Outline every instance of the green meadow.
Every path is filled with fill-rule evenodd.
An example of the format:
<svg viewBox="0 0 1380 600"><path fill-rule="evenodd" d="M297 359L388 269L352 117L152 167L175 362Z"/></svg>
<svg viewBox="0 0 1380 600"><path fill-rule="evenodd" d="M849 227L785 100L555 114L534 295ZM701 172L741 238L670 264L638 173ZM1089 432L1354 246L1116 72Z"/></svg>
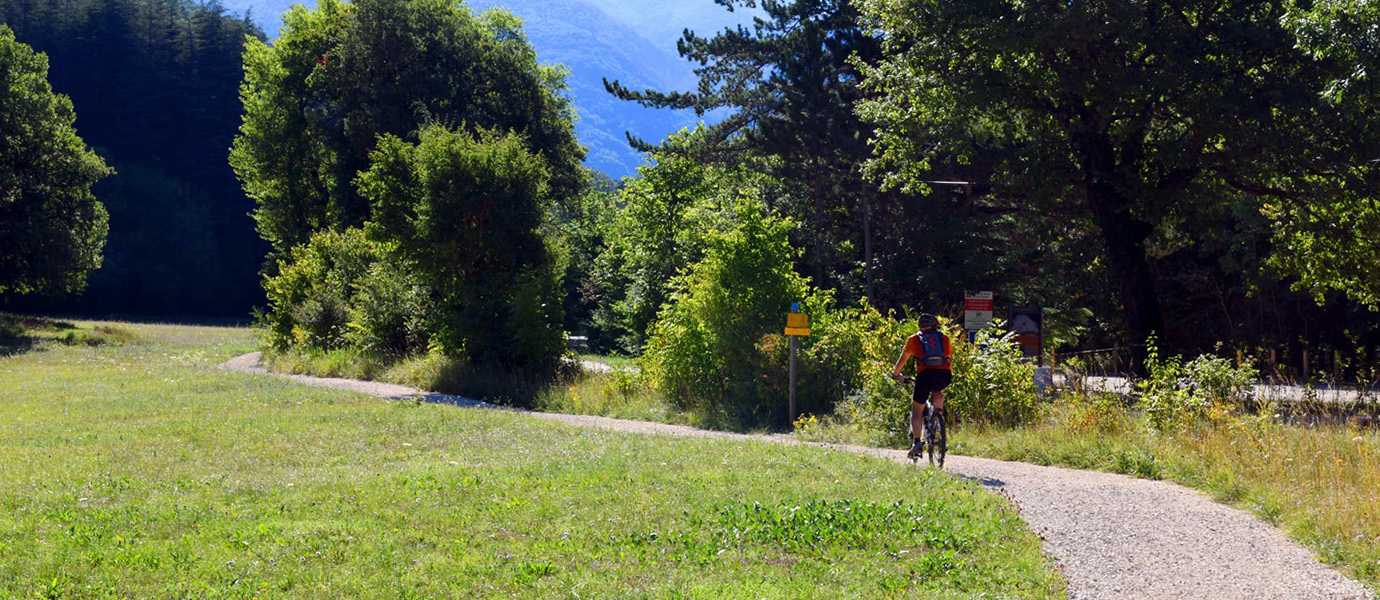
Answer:
<svg viewBox="0 0 1380 600"><path fill-rule="evenodd" d="M215 365L258 344L252 331L240 328L44 322L0 346L0 598L433 598L437 597L858 598L1062 597L1064 583L1009 504L980 486L942 473L826 449L754 442L645 436L574 428L507 411L469 410L306 387L272 377L223 372Z"/></svg>

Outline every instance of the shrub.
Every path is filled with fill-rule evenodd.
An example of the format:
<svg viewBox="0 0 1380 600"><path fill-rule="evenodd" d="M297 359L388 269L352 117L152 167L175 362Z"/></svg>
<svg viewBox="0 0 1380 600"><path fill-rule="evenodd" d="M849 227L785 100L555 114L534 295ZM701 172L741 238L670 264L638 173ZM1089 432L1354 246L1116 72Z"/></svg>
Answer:
<svg viewBox="0 0 1380 600"><path fill-rule="evenodd" d="M354 286L354 294L349 303L347 330L344 337L348 343L365 351L390 356L404 356L426 350L430 338L428 327L433 305L428 288L422 284L416 276L391 259L371 264L364 275Z"/></svg>
<svg viewBox="0 0 1380 600"><path fill-rule="evenodd" d="M293 249L288 260L280 261L277 275L267 278L265 284L270 309L262 316L270 345L279 350L294 346L328 349L341 348L345 343L346 326L350 318L349 302L353 292L352 283L364 278L373 264L379 262L380 250L358 229L349 229L340 232L326 231L315 233L308 243Z"/></svg>
<svg viewBox="0 0 1380 600"><path fill-rule="evenodd" d="M706 256L677 281L671 302L663 308L652 328L641 365L656 388L667 396L677 409L693 413L706 425L742 429L786 420L779 385L764 385L764 374L773 363L769 356L780 354L769 347L782 345L765 338L784 325L784 315L791 303L805 300L810 291L805 280L793 271L794 250L789 246L790 221L765 214L760 201L741 198L736 208L736 223L731 229L710 233ZM779 364L770 369L780 378Z"/></svg>
<svg viewBox="0 0 1380 600"><path fill-rule="evenodd" d="M1214 415L1226 416L1240 411L1250 399L1257 373L1252 363L1248 362L1234 367L1228 359L1202 354L1185 365L1179 356L1160 357L1155 337L1151 336L1147 343L1147 377L1135 383L1139 396L1138 403L1155 429L1162 431L1173 431L1196 425L1207 424Z"/></svg>
<svg viewBox="0 0 1380 600"><path fill-rule="evenodd" d="M953 382L946 391L946 411L952 423L972 422L1014 427L1028 423L1037 416L1039 407L1039 394L1034 382L1035 365L1023 356L1013 332L1002 330L1003 323L998 319L991 328L978 331L972 344L962 335L954 335Z"/></svg>
<svg viewBox="0 0 1380 600"><path fill-rule="evenodd" d="M832 425L845 428L845 436L861 443L880 445L904 444L908 438L912 389L910 385L897 383L891 377L895 361L906 338L916 330L912 320L896 318L894 314L883 315L867 307L854 313L846 330L859 337L861 361L854 372L857 384L837 406ZM1033 380L1033 366L1021 356L1013 334L995 328L979 332L976 344L970 344L956 330L950 334L954 345L953 382L946 390L946 410L952 424L971 422L1014 426L1029 423L1039 415L1039 399ZM825 336L820 343L828 345L838 343Z"/></svg>
<svg viewBox="0 0 1380 600"><path fill-rule="evenodd" d="M372 236L388 242L397 256L435 293L438 304L432 341L449 356L497 367L551 370L564 350L563 316L558 255L544 234L548 175L543 158L527 150L520 135L486 131L474 134L433 125L422 129L416 145L389 135L381 136L370 168L356 180L361 195L370 201L373 212Z"/></svg>
<svg viewBox="0 0 1380 600"><path fill-rule="evenodd" d="M875 445L893 445L907 439L909 426L910 392L909 386L895 382L891 377L895 361L902 343L914 331L914 327L892 313L883 314L863 302L858 307L825 312L819 322L819 333L805 354L811 375L820 371L833 372L833 382L827 375L822 378L836 391L841 392L834 408L835 419L858 442Z"/></svg>

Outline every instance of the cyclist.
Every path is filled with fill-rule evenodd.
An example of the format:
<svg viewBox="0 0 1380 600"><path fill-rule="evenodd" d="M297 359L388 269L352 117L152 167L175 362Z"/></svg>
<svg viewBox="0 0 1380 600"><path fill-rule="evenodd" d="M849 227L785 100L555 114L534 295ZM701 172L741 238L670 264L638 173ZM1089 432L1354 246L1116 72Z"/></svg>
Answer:
<svg viewBox="0 0 1380 600"><path fill-rule="evenodd" d="M919 331L907 339L894 369L893 377L900 380L905 363L913 356L917 359L917 374L912 398L911 417L911 433L914 442L907 456L914 458L923 452L923 432L925 397L931 397L935 410L943 412L944 402L943 389L951 383L952 346L949 337L939 330L939 320L932 314L924 313L918 319Z"/></svg>

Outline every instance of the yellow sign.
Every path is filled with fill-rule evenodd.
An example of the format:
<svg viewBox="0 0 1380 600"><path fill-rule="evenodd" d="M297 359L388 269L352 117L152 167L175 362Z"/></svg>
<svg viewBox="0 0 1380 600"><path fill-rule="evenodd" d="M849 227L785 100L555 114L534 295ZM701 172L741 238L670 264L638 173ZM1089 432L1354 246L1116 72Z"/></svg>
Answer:
<svg viewBox="0 0 1380 600"><path fill-rule="evenodd" d="M808 317L805 313L787 313L787 322L785 330L785 335L790 336L810 336L810 331L808 321Z"/></svg>

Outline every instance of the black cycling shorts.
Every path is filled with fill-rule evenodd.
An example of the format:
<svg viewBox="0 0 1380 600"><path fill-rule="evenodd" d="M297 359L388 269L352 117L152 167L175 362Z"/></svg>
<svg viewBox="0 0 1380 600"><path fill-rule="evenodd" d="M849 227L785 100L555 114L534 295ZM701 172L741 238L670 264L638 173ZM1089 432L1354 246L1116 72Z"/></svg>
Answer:
<svg viewBox="0 0 1380 600"><path fill-rule="evenodd" d="M952 372L947 369L928 369L917 374L912 400L922 405L933 392L943 390L952 382Z"/></svg>

